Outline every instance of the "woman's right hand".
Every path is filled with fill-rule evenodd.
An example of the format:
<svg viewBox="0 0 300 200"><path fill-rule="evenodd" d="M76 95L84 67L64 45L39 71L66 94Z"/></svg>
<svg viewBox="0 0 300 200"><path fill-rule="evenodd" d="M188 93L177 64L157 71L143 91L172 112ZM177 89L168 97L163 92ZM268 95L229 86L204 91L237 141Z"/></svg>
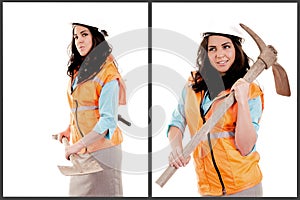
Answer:
<svg viewBox="0 0 300 200"><path fill-rule="evenodd" d="M65 137L69 140L67 141L70 141L70 126L68 126L68 128L64 131L59 133L58 135L58 139L62 144L62 138Z"/></svg>
<svg viewBox="0 0 300 200"><path fill-rule="evenodd" d="M178 147L175 147L172 151L169 156L169 165L176 168L177 170L180 167L185 167L189 162L191 158L190 154L187 158L184 158L183 154L183 150L181 146L176 146Z"/></svg>
<svg viewBox="0 0 300 200"><path fill-rule="evenodd" d="M168 136L172 150L172 151L169 156L169 165L176 168L177 169L180 167L184 167L188 164L191 159L191 158L190 154L188 157L184 158L183 154L182 141L182 133L178 127L172 126L171 126L169 130Z"/></svg>

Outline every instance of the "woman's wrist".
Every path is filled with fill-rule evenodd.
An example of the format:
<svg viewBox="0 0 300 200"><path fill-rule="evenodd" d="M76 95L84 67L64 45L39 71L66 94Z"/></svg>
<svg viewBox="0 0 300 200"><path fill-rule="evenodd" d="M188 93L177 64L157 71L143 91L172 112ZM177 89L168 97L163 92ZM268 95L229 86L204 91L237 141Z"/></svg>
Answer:
<svg viewBox="0 0 300 200"><path fill-rule="evenodd" d="M87 146L83 140L82 139L78 141L77 144L79 145L80 149L86 148Z"/></svg>
<svg viewBox="0 0 300 200"><path fill-rule="evenodd" d="M245 110L249 109L249 106L248 101L244 101L242 102L238 102L238 106L239 110Z"/></svg>

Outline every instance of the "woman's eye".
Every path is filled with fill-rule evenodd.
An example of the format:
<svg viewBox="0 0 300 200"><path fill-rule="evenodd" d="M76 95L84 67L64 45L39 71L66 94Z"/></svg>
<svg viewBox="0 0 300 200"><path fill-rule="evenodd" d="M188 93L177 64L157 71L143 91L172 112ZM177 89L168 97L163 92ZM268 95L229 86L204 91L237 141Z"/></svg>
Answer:
<svg viewBox="0 0 300 200"><path fill-rule="evenodd" d="M231 45L226 45L222 47L225 49L232 48L229 46Z"/></svg>
<svg viewBox="0 0 300 200"><path fill-rule="evenodd" d="M74 36L74 39L77 40L78 38L78 36Z"/></svg>
<svg viewBox="0 0 300 200"><path fill-rule="evenodd" d="M208 51L215 51L215 48L214 47L210 47L209 49L208 47Z"/></svg>
<svg viewBox="0 0 300 200"><path fill-rule="evenodd" d="M82 36L84 37L88 35L87 33L83 33Z"/></svg>

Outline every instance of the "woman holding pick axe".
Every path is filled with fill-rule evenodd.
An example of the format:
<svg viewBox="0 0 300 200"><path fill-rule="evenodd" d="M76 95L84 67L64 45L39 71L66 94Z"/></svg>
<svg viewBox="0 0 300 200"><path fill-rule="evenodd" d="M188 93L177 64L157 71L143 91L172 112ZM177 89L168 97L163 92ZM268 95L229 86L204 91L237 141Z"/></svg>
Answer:
<svg viewBox="0 0 300 200"><path fill-rule="evenodd" d="M169 155L169 165L177 168L185 166L190 161L190 156L184 157L183 154L182 139L185 127L188 126L191 135L194 135L210 117L216 108L231 91L234 91L235 102L218 121L215 126L210 129L209 133L202 138L199 144L194 151L193 155L198 182L199 193L204 196L262 196L262 174L258 164L260 157L255 147L257 139L257 132L259 128L259 121L262 114L264 102L263 93L260 87L254 83L248 83L243 77L249 68L249 58L242 48L242 44L243 38L237 27L220 28L203 33L203 39L200 45L197 56L197 71L192 72L187 84L183 90L182 95L177 107L173 113L172 118L168 131L168 136L173 151Z"/></svg>
<svg viewBox="0 0 300 200"><path fill-rule="evenodd" d="M105 38L107 32L103 30L99 31L97 27L92 26L85 23L72 23L73 38L70 47L70 58L67 73L70 78L67 94L69 103L71 110L71 119L67 129L59 134L59 140L62 141L64 137L71 141L72 145L66 147L66 158L69 159L70 155L77 155L77 162L91 162L95 160L100 164L101 168L97 172L91 173L84 173L84 164L78 175L71 175L69 192L70 196L122 196L121 159L122 154L120 146L123 140L121 131L117 125L117 117L118 105L126 105L126 100L125 85L117 68L112 55L112 50ZM89 164L85 164L89 168Z"/></svg>

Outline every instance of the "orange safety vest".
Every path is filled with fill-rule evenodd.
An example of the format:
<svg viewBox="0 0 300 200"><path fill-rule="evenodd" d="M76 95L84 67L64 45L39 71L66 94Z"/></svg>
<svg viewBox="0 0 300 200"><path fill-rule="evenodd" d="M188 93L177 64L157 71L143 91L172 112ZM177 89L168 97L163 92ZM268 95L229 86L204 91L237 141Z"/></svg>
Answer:
<svg viewBox="0 0 300 200"><path fill-rule="evenodd" d="M99 114L98 104L101 91L105 84L113 80L118 80L120 88L119 93L119 105L126 105L126 91L125 84L114 62L114 59L112 55L110 55L103 64L102 68L94 78L90 80L81 83L77 85L73 92L71 93L71 80L69 81L68 88L68 99L71 110L70 118L71 140L73 144L90 132L91 132L100 118L100 112ZM110 147L116 145L120 144L123 140L122 134L121 130L117 127L113 134L111 139L103 138L97 141L90 145L86 149L82 149L79 153L93 152L102 149Z"/></svg>
<svg viewBox="0 0 300 200"><path fill-rule="evenodd" d="M227 111L210 132L210 140L207 136L202 140L193 153L195 168L198 180L198 188L200 195L219 196L226 194L233 194L252 187L261 182L262 178L262 174L258 164L260 158L259 153L255 151L246 156L242 156L236 147L234 134L235 130L235 124L237 120L237 103L235 102ZM187 124L192 137L203 125L203 120L200 113L200 106L204 95L203 91L196 93L187 85L186 89L187 89L185 105L185 114ZM249 98L254 98L260 96L262 101L262 108L263 110L264 102L263 93L259 86L251 82L249 92ZM209 118L217 107L222 101L222 99L215 101L205 116L205 121ZM230 88L227 90L222 92L217 96L221 96L230 93ZM216 167L214 164L215 161Z"/></svg>

